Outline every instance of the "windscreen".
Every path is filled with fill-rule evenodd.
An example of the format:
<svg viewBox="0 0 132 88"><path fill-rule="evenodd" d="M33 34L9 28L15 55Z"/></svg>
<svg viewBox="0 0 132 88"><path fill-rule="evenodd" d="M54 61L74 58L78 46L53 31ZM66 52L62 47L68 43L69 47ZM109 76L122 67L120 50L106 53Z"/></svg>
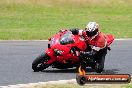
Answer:
<svg viewBox="0 0 132 88"><path fill-rule="evenodd" d="M64 45L69 44L73 44L74 42L74 41L71 36L72 36L72 33L69 31L61 37L59 43L60 41L60 44Z"/></svg>

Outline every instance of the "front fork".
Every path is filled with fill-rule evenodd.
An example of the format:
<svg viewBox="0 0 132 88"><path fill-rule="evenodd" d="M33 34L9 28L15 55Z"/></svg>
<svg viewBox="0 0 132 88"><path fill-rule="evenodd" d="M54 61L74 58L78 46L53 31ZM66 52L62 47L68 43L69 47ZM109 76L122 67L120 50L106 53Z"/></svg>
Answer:
<svg viewBox="0 0 132 88"><path fill-rule="evenodd" d="M56 61L56 56L55 58L53 50L49 48L46 52L47 54L50 58L46 63L47 65L51 65L52 63Z"/></svg>

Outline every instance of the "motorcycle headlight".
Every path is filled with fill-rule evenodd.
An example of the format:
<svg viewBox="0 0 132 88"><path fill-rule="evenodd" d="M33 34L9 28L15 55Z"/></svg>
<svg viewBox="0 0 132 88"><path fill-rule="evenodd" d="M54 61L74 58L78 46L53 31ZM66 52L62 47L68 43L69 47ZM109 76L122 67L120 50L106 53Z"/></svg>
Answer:
<svg viewBox="0 0 132 88"><path fill-rule="evenodd" d="M58 55L62 55L63 51L62 50L54 49L54 52Z"/></svg>

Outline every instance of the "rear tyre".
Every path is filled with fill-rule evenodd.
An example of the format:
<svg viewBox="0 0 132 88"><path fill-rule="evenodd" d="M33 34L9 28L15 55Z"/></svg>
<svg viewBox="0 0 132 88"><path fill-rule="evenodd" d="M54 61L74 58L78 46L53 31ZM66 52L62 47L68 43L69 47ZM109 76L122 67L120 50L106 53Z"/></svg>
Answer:
<svg viewBox="0 0 132 88"><path fill-rule="evenodd" d="M95 68L95 69L97 73L101 73L103 70L104 69L103 65L99 64L100 63L96 63Z"/></svg>
<svg viewBox="0 0 132 88"><path fill-rule="evenodd" d="M94 62L91 66L92 69L95 69L95 64Z"/></svg>
<svg viewBox="0 0 132 88"><path fill-rule="evenodd" d="M50 58L46 53L44 53L42 54L35 59L32 64L32 68L34 71L35 72L41 71L47 68L49 66L45 64Z"/></svg>
<svg viewBox="0 0 132 88"><path fill-rule="evenodd" d="M105 56L102 56L102 58L100 58L100 60L96 62L95 69L95 70L97 73L101 73L102 72L104 68Z"/></svg>

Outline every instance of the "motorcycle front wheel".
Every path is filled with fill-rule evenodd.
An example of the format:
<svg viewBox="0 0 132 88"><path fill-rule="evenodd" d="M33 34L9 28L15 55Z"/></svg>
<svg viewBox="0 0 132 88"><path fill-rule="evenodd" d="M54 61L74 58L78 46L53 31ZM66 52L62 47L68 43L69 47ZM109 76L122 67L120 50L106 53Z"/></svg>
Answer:
<svg viewBox="0 0 132 88"><path fill-rule="evenodd" d="M46 53L43 53L40 55L34 60L32 64L32 68L34 71L35 72L41 71L47 68L49 66L45 64L50 58Z"/></svg>

